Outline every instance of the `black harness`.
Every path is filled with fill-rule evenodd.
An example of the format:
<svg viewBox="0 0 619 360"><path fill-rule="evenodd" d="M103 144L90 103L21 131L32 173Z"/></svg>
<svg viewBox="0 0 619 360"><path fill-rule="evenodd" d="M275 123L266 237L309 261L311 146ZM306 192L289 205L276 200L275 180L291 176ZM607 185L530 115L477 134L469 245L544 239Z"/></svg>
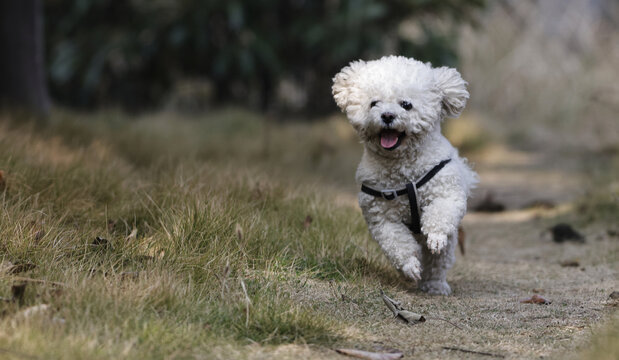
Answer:
<svg viewBox="0 0 619 360"><path fill-rule="evenodd" d="M414 183L410 182L406 184L404 188L400 189L391 189L377 190L362 184L361 191L369 195L382 198L386 200L393 200L399 196L407 194L408 195L411 211L412 224L409 227L414 234L421 234L421 224L420 219L421 211L419 204L417 190L424 185L436 175L451 159L447 159L442 161L434 167L418 181Z"/></svg>

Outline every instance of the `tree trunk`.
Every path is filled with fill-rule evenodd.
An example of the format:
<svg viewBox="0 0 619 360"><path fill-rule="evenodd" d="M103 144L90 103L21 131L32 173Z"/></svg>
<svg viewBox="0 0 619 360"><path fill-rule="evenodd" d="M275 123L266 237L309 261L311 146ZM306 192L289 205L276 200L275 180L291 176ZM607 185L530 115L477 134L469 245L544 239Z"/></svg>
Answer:
<svg viewBox="0 0 619 360"><path fill-rule="evenodd" d="M49 110L49 99L45 82L43 38L43 17L41 0L0 0L0 105L7 105L28 110L40 115L46 115Z"/></svg>

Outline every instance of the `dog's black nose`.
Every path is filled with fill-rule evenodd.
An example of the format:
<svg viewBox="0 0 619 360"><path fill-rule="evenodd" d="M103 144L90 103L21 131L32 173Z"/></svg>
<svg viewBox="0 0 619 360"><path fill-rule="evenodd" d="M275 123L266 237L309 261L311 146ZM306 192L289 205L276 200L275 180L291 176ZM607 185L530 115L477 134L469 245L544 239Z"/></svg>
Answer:
<svg viewBox="0 0 619 360"><path fill-rule="evenodd" d="M395 114L394 114L390 112L386 112L381 114L381 119L382 119L384 123L389 124L395 119Z"/></svg>

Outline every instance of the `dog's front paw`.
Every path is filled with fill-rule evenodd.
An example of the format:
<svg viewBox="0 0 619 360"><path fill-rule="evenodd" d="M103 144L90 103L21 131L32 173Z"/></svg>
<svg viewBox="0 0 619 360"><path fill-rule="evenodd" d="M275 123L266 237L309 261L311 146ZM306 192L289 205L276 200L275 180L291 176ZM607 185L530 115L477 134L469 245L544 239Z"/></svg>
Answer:
<svg viewBox="0 0 619 360"><path fill-rule="evenodd" d="M401 272L402 271L406 277L416 282L420 280L421 278L421 265L419 261L416 257L412 257L407 260L407 261L402 268Z"/></svg>
<svg viewBox="0 0 619 360"><path fill-rule="evenodd" d="M427 245L429 250L434 254L440 254L440 252L444 249L447 244L447 235L440 233L429 233L427 237Z"/></svg>

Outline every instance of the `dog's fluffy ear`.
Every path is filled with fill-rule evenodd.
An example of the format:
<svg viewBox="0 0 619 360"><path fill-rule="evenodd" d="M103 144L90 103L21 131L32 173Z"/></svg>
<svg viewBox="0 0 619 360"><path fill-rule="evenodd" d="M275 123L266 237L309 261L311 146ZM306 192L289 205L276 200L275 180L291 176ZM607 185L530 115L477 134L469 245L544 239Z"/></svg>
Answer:
<svg viewBox="0 0 619 360"><path fill-rule="evenodd" d="M442 67L434 69L436 83L442 95L442 107L443 115L447 117L458 117L465 107L469 96L469 94L466 88L467 84L463 79L458 71L452 68L445 67Z"/></svg>
<svg viewBox="0 0 619 360"><path fill-rule="evenodd" d="M357 103L355 96L356 85L355 82L359 71L367 64L363 61L359 60L352 62L341 70L333 79L332 94L339 108L345 113L349 112L349 106Z"/></svg>

